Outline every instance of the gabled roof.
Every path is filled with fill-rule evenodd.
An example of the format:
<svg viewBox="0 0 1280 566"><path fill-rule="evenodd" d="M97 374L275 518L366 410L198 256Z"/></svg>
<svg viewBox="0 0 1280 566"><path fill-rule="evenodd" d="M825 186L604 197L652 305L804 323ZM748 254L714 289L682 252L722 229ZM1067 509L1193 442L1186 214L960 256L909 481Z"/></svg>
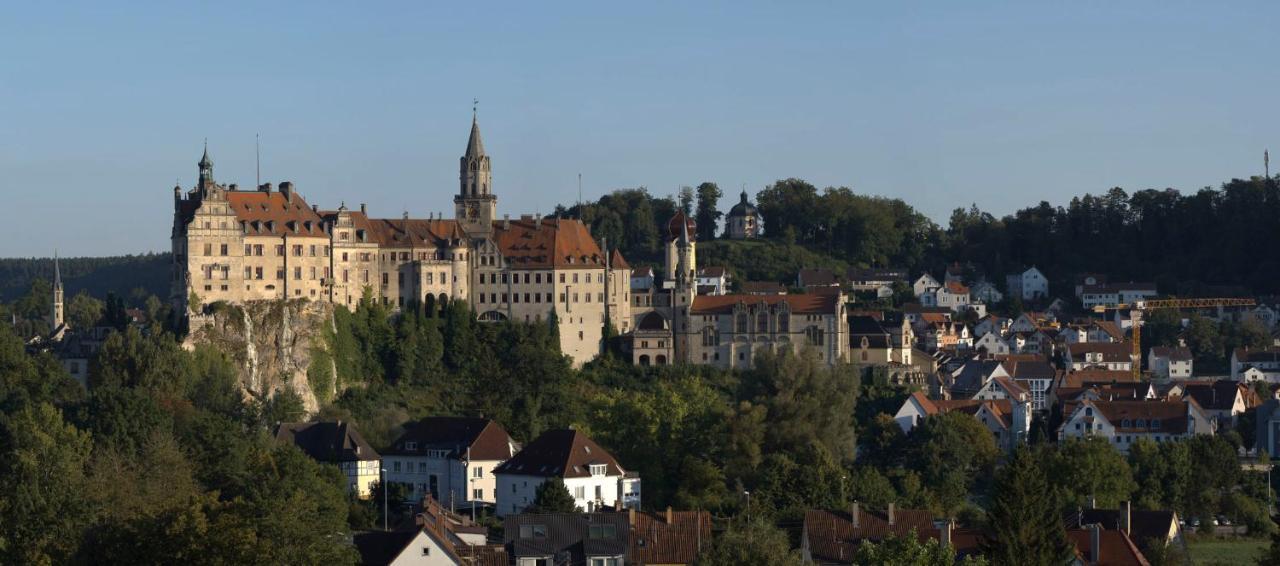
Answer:
<svg viewBox="0 0 1280 566"><path fill-rule="evenodd" d="M970 289L961 282L952 280L946 283L944 287L949 293L959 295L969 295Z"/></svg>
<svg viewBox="0 0 1280 566"><path fill-rule="evenodd" d="M1236 401L1248 387L1241 383L1228 380L1219 380L1217 381L1187 381L1181 383L1184 397L1192 397L1203 409L1217 411L1228 411L1232 410Z"/></svg>
<svg viewBox="0 0 1280 566"><path fill-rule="evenodd" d="M1108 401L1104 400L1086 400L1081 403L1091 405L1101 413L1117 432L1158 432L1168 434L1185 434L1188 429L1188 402L1177 400ZM1150 427L1153 420L1158 420L1159 429ZM1139 420L1143 421L1145 426L1137 426ZM1130 426L1123 426L1126 421Z"/></svg>
<svg viewBox="0 0 1280 566"><path fill-rule="evenodd" d="M605 259L601 250L583 223L576 219L540 218L523 218L494 221L493 239L499 248L508 267L512 269L587 269L603 267Z"/></svg>
<svg viewBox="0 0 1280 566"><path fill-rule="evenodd" d="M764 304L772 306L786 303L794 314L835 314L840 299L838 295L810 294L793 295L762 295L732 294L716 296L696 296L690 308L690 314L724 314L733 312L734 307L740 303L748 306Z"/></svg>
<svg viewBox="0 0 1280 566"><path fill-rule="evenodd" d="M1111 370L1090 368L1062 374L1057 383L1057 387L1081 387L1092 384L1103 384L1133 382L1138 381L1131 370Z"/></svg>
<svg viewBox="0 0 1280 566"><path fill-rule="evenodd" d="M1092 534L1090 529L1067 529L1068 540L1075 546L1077 552L1084 560L1086 564L1101 566L1149 566L1149 563L1127 534L1121 531L1111 530L1102 530L1099 534L1100 556L1096 557L1092 556Z"/></svg>
<svg viewBox="0 0 1280 566"><path fill-rule="evenodd" d="M1148 543L1154 541L1161 543L1167 541L1169 534L1177 528L1175 511L1168 510L1146 510L1130 509L1129 537L1140 550L1145 550ZM1098 524L1108 530L1118 531L1123 529L1122 511L1118 509L1083 509L1067 514L1065 519L1068 529L1083 529L1086 525Z"/></svg>
<svg viewBox="0 0 1280 566"><path fill-rule="evenodd" d="M460 459L468 456L469 448L471 460L507 460L512 456L514 443L503 427L490 419L470 417L427 417L406 426L406 430L395 440L389 453L401 455L423 455L428 450L447 450L450 458ZM407 443L413 443L416 447L411 450L407 448Z"/></svg>
<svg viewBox="0 0 1280 566"><path fill-rule="evenodd" d="M560 553L569 553L568 564L587 564L586 558L590 556L619 556L627 554L631 530L628 521L628 515L623 513L559 513L555 514L528 514L508 515L504 520L504 539L512 558L544 556L554 556ZM543 536L524 536L529 532L522 532L521 526L540 526L539 532ZM600 536L608 533L599 530L596 537L592 538L592 526L611 527L613 536Z"/></svg>
<svg viewBox="0 0 1280 566"><path fill-rule="evenodd" d="M1248 349L1250 348L1238 348L1234 350L1234 355L1237 361L1243 363L1280 363L1280 348Z"/></svg>
<svg viewBox="0 0 1280 566"><path fill-rule="evenodd" d="M379 455L362 437L350 423L343 421L330 422L302 423L282 423L276 426L274 437L278 442L294 444L315 460L326 462L371 461L380 459Z"/></svg>
<svg viewBox="0 0 1280 566"><path fill-rule="evenodd" d="M360 556L360 564L367 566L383 566L388 565L395 561L406 548L423 530L411 530L409 531L371 531L355 533L353 537L353 542Z"/></svg>
<svg viewBox="0 0 1280 566"><path fill-rule="evenodd" d="M823 268L806 268L799 270L797 278L799 283L803 286L830 286L838 284L835 274L831 270Z"/></svg>
<svg viewBox="0 0 1280 566"><path fill-rule="evenodd" d="M1150 351L1151 355L1158 357L1165 358L1171 361L1192 361L1192 355L1189 349L1181 347L1164 347L1159 346L1152 347Z"/></svg>
<svg viewBox="0 0 1280 566"><path fill-rule="evenodd" d="M879 541L891 534L900 537L908 535L914 528L921 541L936 535L932 514L928 510L916 509L894 509L894 523L888 523L888 513L858 509L858 526L853 526L852 509L848 511L806 510L804 520L804 529L810 553L815 561L847 563L851 561L858 546L864 541Z"/></svg>
<svg viewBox="0 0 1280 566"><path fill-rule="evenodd" d="M1091 353L1101 354L1103 363L1131 362L1132 346L1129 342L1080 342L1068 344L1067 349L1073 362L1082 362L1084 354Z"/></svg>
<svg viewBox="0 0 1280 566"><path fill-rule="evenodd" d="M321 216L309 206L301 196L293 191L289 197L282 192L244 191L227 190L225 194L229 207L248 235L308 235L328 238Z"/></svg>
<svg viewBox="0 0 1280 566"><path fill-rule="evenodd" d="M708 548L712 541L712 526L710 513L706 511L671 511L666 513L632 512L630 516L631 528L630 552L629 561L641 564L691 564L703 548Z"/></svg>
<svg viewBox="0 0 1280 566"><path fill-rule="evenodd" d="M1002 365L1012 378L1020 380L1039 379L1052 379L1056 376L1057 372L1056 368L1047 361L1039 360L1015 360L1002 360Z"/></svg>
<svg viewBox="0 0 1280 566"><path fill-rule="evenodd" d="M570 478L591 476L589 465L600 464L606 465L606 474L612 476L622 476L624 471L614 457L584 434L573 429L560 429L545 432L526 446L514 456L494 469L494 474L512 474L532 476Z"/></svg>
<svg viewBox="0 0 1280 566"><path fill-rule="evenodd" d="M615 249L610 252L610 266L612 269L625 270L629 270L630 266L620 251Z"/></svg>

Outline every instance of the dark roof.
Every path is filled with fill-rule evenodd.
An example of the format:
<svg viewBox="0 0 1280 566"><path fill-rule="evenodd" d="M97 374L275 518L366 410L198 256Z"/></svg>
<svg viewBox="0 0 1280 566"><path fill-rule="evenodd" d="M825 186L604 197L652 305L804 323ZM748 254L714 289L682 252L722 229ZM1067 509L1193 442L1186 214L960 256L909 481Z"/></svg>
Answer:
<svg viewBox="0 0 1280 566"><path fill-rule="evenodd" d="M1096 408L1118 432L1158 432L1177 435L1188 432L1188 407L1186 402L1174 400L1168 401L1161 400L1115 401L1097 400L1099 401L1085 401ZM1159 430L1150 428L1150 423L1154 420L1159 420ZM1144 421L1145 426L1141 427L1137 426L1139 420ZM1125 421L1129 423L1128 427L1124 426Z"/></svg>
<svg viewBox="0 0 1280 566"><path fill-rule="evenodd" d="M835 274L831 270L823 268L806 268L799 270L797 278L798 282L801 286L833 286L838 284Z"/></svg>
<svg viewBox="0 0 1280 566"><path fill-rule="evenodd" d="M1003 364L1007 372L1015 379L1021 380L1032 379L1052 379L1056 376L1057 370L1053 365L1046 361L1038 360L1034 361L1012 360L1005 360Z"/></svg>
<svg viewBox="0 0 1280 566"><path fill-rule="evenodd" d="M1068 344L1067 347L1073 362L1082 362L1084 353L1100 353L1104 362L1126 362L1131 361L1132 345L1127 342L1085 342Z"/></svg>
<svg viewBox="0 0 1280 566"><path fill-rule="evenodd" d="M807 536L808 547L815 561L824 561L849 563L860 542L881 540L890 534L901 537L905 536L915 529L917 537L923 540L936 535L932 514L928 510L906 509L896 509L894 513L894 524L889 524L886 512L870 512L859 508L859 522L856 528L852 521L852 511L807 510L804 519L804 531Z"/></svg>
<svg viewBox="0 0 1280 566"><path fill-rule="evenodd" d="M1188 348L1178 347L1162 347L1158 346L1151 348L1151 354L1157 357L1167 358L1171 361L1192 361L1192 356Z"/></svg>
<svg viewBox="0 0 1280 566"><path fill-rule="evenodd" d="M589 464L603 464L607 466L606 475L621 476L624 472L618 462L605 450L584 434L572 429L549 430L536 438L510 459L495 468L494 473L526 475L530 476L570 478L590 476Z"/></svg>
<svg viewBox="0 0 1280 566"><path fill-rule="evenodd" d="M1256 363L1267 362L1271 363L1280 362L1280 348L1251 349L1245 348L1237 348L1234 352L1235 357L1238 362L1245 363Z"/></svg>
<svg viewBox="0 0 1280 566"><path fill-rule="evenodd" d="M690 314L724 314L733 312L735 306L739 304L750 306L763 304L771 306L786 303L794 314L835 314L840 300L838 295L814 294L782 295L756 295L730 294L717 296L696 296L690 309Z"/></svg>
<svg viewBox="0 0 1280 566"><path fill-rule="evenodd" d="M556 514L527 514L509 515L504 520L504 541L512 558L566 554L568 559L562 563L573 564L586 564L589 556L626 556L629 545L630 531L627 513L560 513ZM522 537L521 526L540 525L545 532L545 536ZM612 526L613 536L591 538L592 525ZM554 560L558 565L562 560Z"/></svg>
<svg viewBox="0 0 1280 566"><path fill-rule="evenodd" d="M987 378L991 376L997 369L1002 367L1002 362L995 360L974 360L965 363L961 368L960 372L956 375L950 387L950 391L953 397L968 398L977 394L986 383Z"/></svg>
<svg viewBox="0 0 1280 566"><path fill-rule="evenodd" d="M864 337L869 348L890 348L889 338L890 334L873 316L859 315L848 317L850 346L854 348L861 348Z"/></svg>
<svg viewBox="0 0 1280 566"><path fill-rule="evenodd" d="M741 217L751 215L757 215L757 208L749 202L747 193L744 189L740 195L740 201L731 208L726 216L727 217Z"/></svg>
<svg viewBox="0 0 1280 566"><path fill-rule="evenodd" d="M1146 551L1149 543L1156 541L1162 543L1167 539L1168 534L1176 525L1176 514L1169 510L1140 510L1132 509L1130 513L1130 538L1141 550ZM1084 509L1067 514L1066 520L1067 528L1083 528L1087 525L1099 524L1106 530L1122 530L1121 509Z"/></svg>
<svg viewBox="0 0 1280 566"><path fill-rule="evenodd" d="M302 423L282 423L277 425L274 435L277 441L291 443L297 446L314 459L325 462L367 461L380 459L379 455L362 437L350 423L342 421L330 422Z"/></svg>
<svg viewBox="0 0 1280 566"><path fill-rule="evenodd" d="M667 511L671 514L669 522L665 513L655 513L635 512L630 519L632 528L629 561L641 564L691 564L701 550L709 547L712 541L712 527L710 514L705 511Z"/></svg>
<svg viewBox="0 0 1280 566"><path fill-rule="evenodd" d="M406 431L395 440L389 453L402 455L421 454L428 450L448 450L451 458L466 458L470 447L470 458L474 460L508 460L513 454L513 442L503 427L490 419L471 417L427 417L406 426ZM416 447L413 451L406 448L406 442L416 442Z"/></svg>
<svg viewBox="0 0 1280 566"><path fill-rule="evenodd" d="M776 294L780 295L786 293L786 287L780 283L775 282L755 281L746 281L741 284L741 288L743 293L755 295L762 294L769 295Z"/></svg>
<svg viewBox="0 0 1280 566"><path fill-rule="evenodd" d="M360 555L360 564L367 566L386 566L396 559L417 535L419 531L410 531L372 531L355 533L353 539L354 544Z"/></svg>
<svg viewBox="0 0 1280 566"><path fill-rule="evenodd" d="M1075 547L1078 554L1084 559L1085 563L1100 566L1149 566L1149 563L1127 534L1121 531L1111 530L1102 530L1099 535L1100 556L1096 557L1092 556L1091 529L1067 529L1068 539Z"/></svg>
<svg viewBox="0 0 1280 566"><path fill-rule="evenodd" d="M1228 411L1232 409L1242 387L1248 387L1238 382L1227 380L1220 380L1211 382L1201 381L1188 381L1181 384L1185 397L1191 397L1205 410Z"/></svg>
<svg viewBox="0 0 1280 566"><path fill-rule="evenodd" d="M681 211L677 211L675 215L669 220L667 227L667 234L668 240L678 240L681 236L681 222L683 221L687 227L687 236L691 239L696 239L696 222Z"/></svg>
<svg viewBox="0 0 1280 566"><path fill-rule="evenodd" d="M887 268L849 268L846 272L846 279L853 281L904 281L908 278L908 273L905 269Z"/></svg>

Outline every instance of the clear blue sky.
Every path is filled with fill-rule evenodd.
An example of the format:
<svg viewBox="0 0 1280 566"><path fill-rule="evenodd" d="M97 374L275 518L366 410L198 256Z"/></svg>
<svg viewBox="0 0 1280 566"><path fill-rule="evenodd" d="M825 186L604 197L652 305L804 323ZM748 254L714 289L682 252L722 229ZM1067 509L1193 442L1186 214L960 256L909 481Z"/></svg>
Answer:
<svg viewBox="0 0 1280 566"><path fill-rule="evenodd" d="M641 184L660 196L708 179L726 189L726 209L744 183L753 194L774 179L791 177L904 199L939 222L969 202L1000 215L1044 199L1058 205L1083 192L1171 186L1185 191L1260 172L1263 147L1280 150L1276 132L1280 84L1280 2L1228 2L918 3L786 2L513 3L27 2L8 5L0 20L0 132L1 256L98 255L168 249L173 181L192 186L203 139L207 137L220 182L254 183L254 133L261 133L263 182L293 181L308 200L326 207L367 201L375 215L450 213L474 96L480 99L480 116L502 213L545 211L575 200L580 172L587 197Z"/></svg>

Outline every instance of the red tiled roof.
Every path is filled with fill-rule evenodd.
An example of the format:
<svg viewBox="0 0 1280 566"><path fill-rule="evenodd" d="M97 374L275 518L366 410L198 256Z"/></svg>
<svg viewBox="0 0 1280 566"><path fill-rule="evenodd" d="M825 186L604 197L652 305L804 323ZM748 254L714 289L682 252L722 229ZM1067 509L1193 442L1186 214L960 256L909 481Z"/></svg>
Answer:
<svg viewBox="0 0 1280 566"><path fill-rule="evenodd" d="M737 304L753 305L766 304L771 306L783 303L788 305L793 313L802 314L836 314L839 299L838 295L820 294L776 295L758 295L733 294L716 296L696 296L690 309L690 314L720 314L731 313Z"/></svg>
<svg viewBox="0 0 1280 566"><path fill-rule="evenodd" d="M632 512L631 523L630 561L640 564L689 564L693 562L701 550L709 547L712 541L711 515L705 511L668 511L671 518L669 522L665 513Z"/></svg>
<svg viewBox="0 0 1280 566"><path fill-rule="evenodd" d="M603 267L604 263L602 252L583 223L575 219L563 219L545 218L540 220L530 219L495 221L493 237L511 269L573 269L577 268L586 269Z"/></svg>
<svg viewBox="0 0 1280 566"><path fill-rule="evenodd" d="M1141 427L1136 426L1139 419L1149 424L1153 419L1158 419L1160 425L1159 432L1170 434L1183 434L1187 432L1188 408L1186 402L1177 400L1169 401L1158 400L1138 401L1085 401L1096 408L1118 432L1153 432L1149 425ZM1122 426L1125 420L1129 421L1130 427Z"/></svg>
<svg viewBox="0 0 1280 566"><path fill-rule="evenodd" d="M1099 535L1099 557L1092 556L1091 529L1067 529L1067 538L1075 547L1078 554L1084 558L1087 564L1102 566L1149 566L1149 562L1124 532L1117 530L1100 530Z"/></svg>
<svg viewBox="0 0 1280 566"><path fill-rule="evenodd" d="M1131 361L1132 345L1127 342L1083 342L1066 345L1074 362L1082 362L1085 353L1100 353L1104 362L1122 362Z"/></svg>
<svg viewBox="0 0 1280 566"><path fill-rule="evenodd" d="M804 527L810 552L816 561L840 562L846 563L851 560L859 544L864 541L879 541L891 534L900 537L908 535L913 529L921 540L927 539L931 533L936 534L932 514L928 510L910 509L895 509L894 522L891 526L887 519L887 513L874 513L859 509L858 527L853 526L851 511L807 510L804 519Z"/></svg>
<svg viewBox="0 0 1280 566"><path fill-rule="evenodd" d="M630 266L619 250L615 249L610 252L610 266L612 269L629 270Z"/></svg>
<svg viewBox="0 0 1280 566"><path fill-rule="evenodd" d="M688 236L691 240L696 239L696 223L693 219L686 216L683 211L678 211L669 221L667 227L667 235L670 240L674 240L679 238L681 234L680 225L682 220L688 225Z"/></svg>
<svg viewBox="0 0 1280 566"><path fill-rule="evenodd" d="M296 193L291 193L291 198L280 192L242 191L225 191L225 195L230 209L245 228L249 235L259 235L302 234L328 238L321 216L309 206L301 196Z"/></svg>

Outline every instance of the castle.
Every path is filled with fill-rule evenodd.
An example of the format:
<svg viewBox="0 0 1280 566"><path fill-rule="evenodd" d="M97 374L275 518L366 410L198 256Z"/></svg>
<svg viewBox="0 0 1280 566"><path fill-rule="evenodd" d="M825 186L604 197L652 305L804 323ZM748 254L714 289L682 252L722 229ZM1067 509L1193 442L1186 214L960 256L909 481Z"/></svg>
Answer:
<svg viewBox="0 0 1280 566"><path fill-rule="evenodd" d="M207 147L200 161L197 186L187 191L174 186L171 299L177 313L196 313L203 304L221 301L236 304L258 300L301 299L332 302L354 309L366 291L391 309L465 299L483 320L556 321L562 349L578 366L599 354L606 324L624 333L631 330L630 269L622 255L595 241L580 220L524 215L518 219L496 218L497 196L493 191L490 155L486 154L475 115L460 167L454 218L372 218L365 208L325 210L308 203L289 181L274 189L269 182L249 191L216 182Z"/></svg>

